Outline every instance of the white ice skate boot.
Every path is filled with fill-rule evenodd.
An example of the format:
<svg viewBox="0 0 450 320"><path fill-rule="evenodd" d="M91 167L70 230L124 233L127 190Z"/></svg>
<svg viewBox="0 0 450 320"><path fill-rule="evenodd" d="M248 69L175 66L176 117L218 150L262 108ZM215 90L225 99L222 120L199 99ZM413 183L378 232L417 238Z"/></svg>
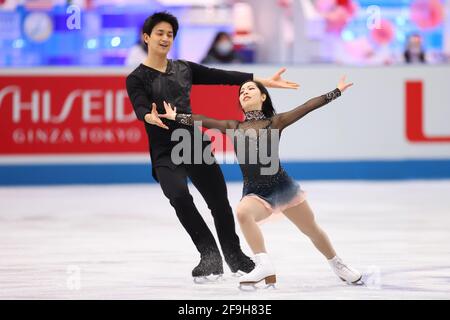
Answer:
<svg viewBox="0 0 450 320"><path fill-rule="evenodd" d="M335 257L329 260L328 261L332 269L337 276L343 281L354 284L361 280L362 276L360 272L351 267L350 267L343 263L343 261L337 256L335 256Z"/></svg>
<svg viewBox="0 0 450 320"><path fill-rule="evenodd" d="M275 268L271 262L267 253L260 253L255 255L255 268L250 272L240 277L239 280L240 285L253 285L262 281L265 280L265 283L270 286L273 286L276 282Z"/></svg>

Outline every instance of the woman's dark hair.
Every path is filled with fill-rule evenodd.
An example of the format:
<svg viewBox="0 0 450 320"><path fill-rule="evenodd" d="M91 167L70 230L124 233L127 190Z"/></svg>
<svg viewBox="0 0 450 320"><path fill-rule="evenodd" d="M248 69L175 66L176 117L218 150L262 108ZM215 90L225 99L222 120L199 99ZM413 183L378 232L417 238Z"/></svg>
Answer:
<svg viewBox="0 0 450 320"><path fill-rule="evenodd" d="M211 49L214 45L216 45L218 41L221 37L225 37L229 39L231 42L232 40L231 35L224 31L219 31L214 38L211 45Z"/></svg>
<svg viewBox="0 0 450 320"><path fill-rule="evenodd" d="M146 34L150 35L154 27L161 22L165 22L169 23L172 27L173 31L173 35L174 39L176 37L179 26L177 18L168 12L164 11L165 12L157 12L148 17L145 21L142 29L142 33L146 33Z"/></svg>
<svg viewBox="0 0 450 320"><path fill-rule="evenodd" d="M241 85L238 92L239 93L238 97L240 96L240 92L243 85L249 82L252 82L256 84L261 93L266 95L266 99L264 101L262 105L262 111L264 115L268 118L269 118L275 115L276 113L272 103L271 98L268 91L264 85L258 81L250 80L248 80L241 84Z"/></svg>

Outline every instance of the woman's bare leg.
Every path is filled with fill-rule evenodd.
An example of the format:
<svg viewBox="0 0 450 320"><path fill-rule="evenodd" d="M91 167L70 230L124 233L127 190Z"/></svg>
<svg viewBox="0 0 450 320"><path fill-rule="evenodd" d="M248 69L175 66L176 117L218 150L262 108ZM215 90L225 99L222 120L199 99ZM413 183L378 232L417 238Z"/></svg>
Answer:
<svg viewBox="0 0 450 320"><path fill-rule="evenodd" d="M248 197L244 197L240 202L237 207L236 212L240 227L243 233L246 240L254 254L266 252L263 236L257 222L262 220L270 216L271 211L266 208L261 202L256 199Z"/></svg>
<svg viewBox="0 0 450 320"><path fill-rule="evenodd" d="M334 258L336 254L327 235L320 227L315 221L313 213L306 200L300 204L294 207L288 209L283 212L289 220L291 220L298 228L302 232L309 237L315 246L328 260Z"/></svg>

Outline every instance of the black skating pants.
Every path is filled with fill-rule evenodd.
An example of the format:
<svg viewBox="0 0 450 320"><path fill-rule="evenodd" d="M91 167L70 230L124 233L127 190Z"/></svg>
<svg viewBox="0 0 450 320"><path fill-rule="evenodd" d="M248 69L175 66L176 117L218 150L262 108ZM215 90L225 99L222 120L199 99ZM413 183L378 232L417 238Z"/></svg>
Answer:
<svg viewBox="0 0 450 320"><path fill-rule="evenodd" d="M164 194L169 199L170 203L175 210L179 220L191 238L202 257L206 256L220 254L215 240L210 230L201 216L194 203L188 188L187 179L188 177L201 194L211 211L221 248L226 260L241 253L239 239L235 231L235 223L232 210L227 197L227 190L224 178L219 165L215 163L211 165L205 164L183 164L173 169L162 166L154 168Z"/></svg>

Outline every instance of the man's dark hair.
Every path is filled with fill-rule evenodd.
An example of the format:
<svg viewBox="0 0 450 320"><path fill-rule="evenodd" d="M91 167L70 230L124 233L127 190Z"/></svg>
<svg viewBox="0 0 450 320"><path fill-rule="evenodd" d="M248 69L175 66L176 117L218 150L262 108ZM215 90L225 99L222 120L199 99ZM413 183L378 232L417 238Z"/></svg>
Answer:
<svg viewBox="0 0 450 320"><path fill-rule="evenodd" d="M177 18L168 12L164 11L165 12L157 12L148 17L145 21L142 29L142 33L146 33L146 34L150 35L154 27L161 22L165 22L169 23L172 27L173 31L173 36L175 39L179 26Z"/></svg>

